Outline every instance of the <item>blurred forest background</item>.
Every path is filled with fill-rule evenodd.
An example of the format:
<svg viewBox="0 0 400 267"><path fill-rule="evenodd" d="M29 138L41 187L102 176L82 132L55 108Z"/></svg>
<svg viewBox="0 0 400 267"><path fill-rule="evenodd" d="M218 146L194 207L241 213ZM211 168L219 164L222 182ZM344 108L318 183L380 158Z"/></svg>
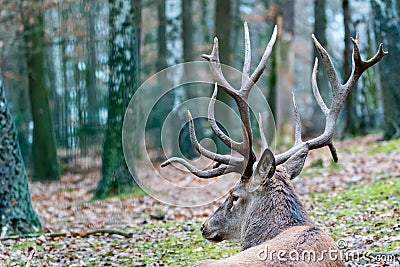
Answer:
<svg viewBox="0 0 400 267"><path fill-rule="evenodd" d="M322 130L324 120L316 102L312 99L311 70L316 53L311 42L313 32L330 54L338 71L345 81L351 69L352 36L360 34L360 49L364 58L370 58L377 49L376 44L382 43L389 56L362 76L348 100L337 130L338 136L347 137L381 131L385 138L400 138L400 75L397 68L400 61L400 2L396 0L345 0L337 1L315 0L124 0L52 0L44 1L22 0L0 0L0 71L10 110L17 126L19 143L31 178L38 180L58 180L63 172L88 172L102 168L102 177L96 190L98 197L123 192L127 185L133 185L122 155L121 138L122 120L127 104L141 83L159 71L176 64L200 59L201 53L210 53L214 36L218 36L220 43L221 62L241 70L243 62L243 22L248 21L251 35L254 66L259 60L275 24L279 27L279 38L273 55L259 84L265 93L276 119L281 140L292 140L293 114L290 92L295 92L303 121L305 135L312 136ZM155 151L160 147L160 134L163 121L178 103L194 96L182 90L174 90L164 99L146 125L151 137L149 143ZM318 77L323 97L330 98L330 90L324 68L320 66ZM188 138L181 138L181 150L189 156L192 149ZM209 132L199 126L199 136L206 137Z"/></svg>

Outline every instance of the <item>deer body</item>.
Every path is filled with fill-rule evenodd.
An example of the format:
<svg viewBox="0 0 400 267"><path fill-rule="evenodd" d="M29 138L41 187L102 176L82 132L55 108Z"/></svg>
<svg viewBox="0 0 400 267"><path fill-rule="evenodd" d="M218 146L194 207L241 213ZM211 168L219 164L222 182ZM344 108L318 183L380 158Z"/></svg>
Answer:
<svg viewBox="0 0 400 267"><path fill-rule="evenodd" d="M262 146L258 162L254 151L249 109L247 102L250 91L261 75L271 54L277 35L276 26L260 62L252 74L250 72L251 61L250 42L248 28L245 22L245 55L241 87L237 90L224 78L219 60L218 39L214 38L214 46L210 55L202 55L207 59L216 82L214 92L211 98L208 111L209 121L212 130L227 147L237 152L240 156L218 154L203 147L197 139L193 120L189 112L190 139L194 147L201 155L218 162L212 169L200 170L184 159L174 157L161 164L162 167L174 163L181 164L196 176L206 179L233 172L241 174L240 180L230 192L226 199L210 218L205 221L201 229L203 237L214 242L232 240L240 243L242 251L230 258L218 260L208 260L199 262L194 266L216 266L220 267L239 266L345 266L340 257L337 245L322 229L315 227L296 194L291 180L297 177L301 171L309 151L327 146L335 162L339 159L332 141L336 121L347 96L363 72L386 55L381 44L376 55L367 61L362 61L358 46L358 36L352 40L354 45L352 71L350 76L344 84L340 83L329 55L313 35L312 38L327 71L332 91L332 99L329 109L320 95L316 80L318 61L316 57L312 77L312 86L315 99L326 118L324 133L308 141L302 141L301 130L301 123L294 97L293 98L295 117L295 145L284 153L274 155L268 147L262 128L262 119L260 115L259 123ZM233 140L220 129L214 117L214 109L218 88L217 83L236 103L242 123L243 140L239 142ZM302 257L303 254L314 255L314 259Z"/></svg>
<svg viewBox="0 0 400 267"><path fill-rule="evenodd" d="M335 242L322 229L315 227L298 198L284 166L277 166L275 172L275 157L268 148L264 153L250 181L238 183L231 191L229 196L212 217L205 221L202 227L203 237L211 241L219 241L225 239L238 240L243 251L227 259L202 261L194 265L207 267L218 266L336 266L345 266L340 258L339 250ZM288 162L290 164L292 160L298 160L291 157ZM240 233L240 236L235 236L235 233ZM232 219L234 213L236 219Z"/></svg>
<svg viewBox="0 0 400 267"><path fill-rule="evenodd" d="M245 267L288 266L299 266L324 267L329 266L333 267L346 266L339 260L338 249L334 240L327 235L322 229L311 226L292 226L283 231L274 238L256 246L247 249L235 255L225 259L200 261L193 266L198 267ZM336 260L331 261L327 260L329 257Z"/></svg>

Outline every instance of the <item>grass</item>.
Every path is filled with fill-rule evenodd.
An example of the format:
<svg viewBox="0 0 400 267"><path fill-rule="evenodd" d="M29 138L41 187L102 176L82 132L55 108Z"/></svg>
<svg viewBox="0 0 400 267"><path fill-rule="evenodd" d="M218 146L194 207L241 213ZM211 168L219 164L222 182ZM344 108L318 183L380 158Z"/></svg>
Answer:
<svg viewBox="0 0 400 267"><path fill-rule="evenodd" d="M148 194L139 186L137 186L133 188L131 192L126 192L118 194L108 196L104 197L94 197L88 202L103 201L101 200L120 198L129 198L134 197L132 198L138 197L145 196ZM92 193L94 193L95 189L91 190L93 191L89 191Z"/></svg>
<svg viewBox="0 0 400 267"><path fill-rule="evenodd" d="M400 146L400 139L393 139L395 140L384 141L370 145L369 145L367 149L367 153L371 155L374 154L380 153L384 153L386 154L391 152L399 148Z"/></svg>
<svg viewBox="0 0 400 267"><path fill-rule="evenodd" d="M322 175L325 173L330 172L328 173L338 172L342 169L342 165L336 163L332 160L329 164L328 166L324 167L322 159L318 159L310 164L310 165L304 168L301 173L301 176L308 177L317 177Z"/></svg>
<svg viewBox="0 0 400 267"><path fill-rule="evenodd" d="M318 224L322 226L335 240L351 238L354 234L365 236L371 236L366 241L364 250L369 252L378 251L400 250L400 241L396 239L398 229L400 222L400 217L395 215L394 210L398 205L398 198L400 194L400 178L388 179L370 184L351 188L345 192L321 193L311 195L311 202L316 204L314 209L310 209L310 214ZM140 255L136 260L143 264L161 263L170 266L188 266L199 260L206 259L227 257L239 252L239 246L228 242L216 244L205 241L200 234L200 222L189 222L189 230L182 232L182 228L187 227L186 223L169 222L158 225L147 225L135 228L136 231L143 231L151 229L168 233L160 239L144 240L136 244Z"/></svg>
<svg viewBox="0 0 400 267"><path fill-rule="evenodd" d="M383 251L400 249L400 241L398 238L398 232L400 229L400 217L398 214L400 191L400 178L393 178L384 180L369 184L351 188L343 192L321 193L312 195L311 198L312 203L318 203L318 208L310 210L310 214L318 224L322 225L330 234L336 240L356 236L368 236L363 247L369 251Z"/></svg>
<svg viewBox="0 0 400 267"><path fill-rule="evenodd" d="M228 242L224 242L216 244L204 240L200 233L201 221L188 221L184 222L167 221L163 222L134 226L124 230L133 232L137 239L131 240L107 237L108 241L86 238L78 239L73 242L86 242L73 250L76 255L80 255L87 266L97 266L102 265L110 259L119 266L189 266L200 260L214 258L218 259L230 256L239 252L239 245ZM358 186L353 186L342 192L329 192L312 194L305 204L315 206L311 208L307 208L314 221L323 228L336 240L342 239L351 240L360 236L367 237L364 246L360 249L368 251L388 251L400 249L400 241L397 234L400 229L400 216L394 212L399 208L400 184L400 178L382 180L374 183ZM46 248L37 245L33 239L21 241L16 241L11 245L13 251L24 251L24 256L32 246L39 250ZM58 251L63 251L63 245L74 240L65 241L49 240L45 245ZM23 259L14 259L4 261L5 266L16 266L24 263ZM101 248L101 252L95 256L90 255L96 248ZM36 258L37 262L46 262L44 258ZM48 258L47 262L54 261ZM125 255L122 251L128 251Z"/></svg>
<svg viewBox="0 0 400 267"><path fill-rule="evenodd" d="M152 264L156 263L161 264L165 264L168 266L189 266L197 261L204 259L227 257L236 253L239 252L239 246L230 242L225 242L214 244L204 240L200 233L200 222L193 221L188 223L168 222L157 226L159 227L147 226L143 227L146 229L154 229L157 231L163 231L167 234L160 239L140 241L135 244L140 254L136 258L137 264Z"/></svg>
<svg viewBox="0 0 400 267"><path fill-rule="evenodd" d="M88 238L61 240L49 240L40 246L33 239L10 241L6 244L17 256L0 263L6 266L24 266L28 252L32 247L45 251L48 256L47 260L35 255L36 263L57 262L60 258L67 257L72 253L78 257L88 266L144 266L189 266L200 260L214 258L218 259L230 256L239 252L239 245L228 242L214 244L204 240L200 232L201 221L188 221L184 222L168 221L152 222L154 223L132 226L123 230L134 233L134 239L119 239L114 237ZM345 191L316 193L304 197L303 203L313 220L326 231L335 240L345 239L351 248L372 252L400 250L400 199L400 177L396 177L362 185L351 184ZM349 146L343 149L351 153L368 154L390 153L400 148L400 139L389 141L369 144L365 146ZM304 169L302 175L305 179L339 171L342 166L332 162L324 168L322 160L317 160L308 167ZM145 194L141 189L130 194L115 196L120 198L139 197ZM17 258L23 254L26 258ZM378 177L381 173L373 173ZM2 254L0 245L0 260ZM69 244L67 249L64 244ZM68 188L64 191L73 190Z"/></svg>
<svg viewBox="0 0 400 267"><path fill-rule="evenodd" d="M400 146L400 139L392 139L394 140L383 141L370 143L365 145L352 145L341 148L344 152L357 154L361 154L365 153L369 155L378 154L386 154L390 153L395 150L397 150Z"/></svg>

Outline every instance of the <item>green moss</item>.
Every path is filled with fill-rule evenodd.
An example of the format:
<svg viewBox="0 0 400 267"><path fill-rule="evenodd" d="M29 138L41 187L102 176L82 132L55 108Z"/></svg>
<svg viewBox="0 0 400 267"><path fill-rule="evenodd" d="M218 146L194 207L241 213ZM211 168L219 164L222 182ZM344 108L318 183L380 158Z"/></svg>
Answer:
<svg viewBox="0 0 400 267"><path fill-rule="evenodd" d="M374 247L366 250L369 252L382 252L397 251L400 247L400 240L394 240L388 244L380 247Z"/></svg>
<svg viewBox="0 0 400 267"><path fill-rule="evenodd" d="M135 197L139 197L147 195L147 194L143 189L138 186L135 186L135 187L131 189L132 190L128 192L124 192L119 194L101 197L94 197L90 200L88 201L89 203L94 202L100 200L113 199L117 198L118 199L128 198ZM94 193L94 191L91 192Z"/></svg>
<svg viewBox="0 0 400 267"><path fill-rule="evenodd" d="M315 194L311 196L312 203L318 203L318 208L310 209L310 215L336 240L344 238L348 236L357 235L367 236L371 237L371 244L382 239L383 245L393 249L400 249L399 242L389 240L395 240L396 232L395 228L400 224L400 217L394 213L394 209L399 206L400 186L400 178L393 178L357 187L352 187L348 190L343 192L332 192ZM369 247L368 244L363 244L372 251L382 251L382 247Z"/></svg>
<svg viewBox="0 0 400 267"><path fill-rule="evenodd" d="M336 163L332 160L329 165L328 168L329 171L332 172L337 172L341 170L342 169L342 165L341 165L337 163Z"/></svg>
<svg viewBox="0 0 400 267"><path fill-rule="evenodd" d="M309 168L323 168L323 163L322 159L318 159L314 161L310 164Z"/></svg>
<svg viewBox="0 0 400 267"><path fill-rule="evenodd" d="M382 153L386 154L391 152L400 148L400 139L394 139L396 140L384 141L380 142L372 145L367 148L367 153L371 155L372 154Z"/></svg>
<svg viewBox="0 0 400 267"><path fill-rule="evenodd" d="M217 259L229 256L239 252L239 246L229 242L223 242L218 244L214 244L207 241L202 237L199 230L201 222L181 223L172 222L160 225L159 224L159 229L165 229L168 233L163 237L156 240L144 241L136 243L135 246L141 255L136 258L137 263L147 264L162 263L168 266L189 266L197 261L204 259L216 258ZM187 231L182 231L183 227Z"/></svg>
<svg viewBox="0 0 400 267"><path fill-rule="evenodd" d="M21 250L28 249L30 247L37 247L37 246L34 241L35 240L21 240L19 241L15 241L17 242L13 245L13 249L17 250Z"/></svg>

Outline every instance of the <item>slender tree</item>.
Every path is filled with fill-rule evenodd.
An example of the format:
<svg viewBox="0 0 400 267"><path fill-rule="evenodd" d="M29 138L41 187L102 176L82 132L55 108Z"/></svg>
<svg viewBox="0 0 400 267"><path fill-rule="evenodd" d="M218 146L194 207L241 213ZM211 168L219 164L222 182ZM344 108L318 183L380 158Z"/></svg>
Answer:
<svg viewBox="0 0 400 267"><path fill-rule="evenodd" d="M28 186L28 180L18 141L16 128L13 120L9 112L3 84L0 79L0 232L4 232L9 235L16 234L23 234L35 232L41 230L41 224L31 204L31 198Z"/></svg>
<svg viewBox="0 0 400 267"><path fill-rule="evenodd" d="M166 56L167 52L166 43L166 23L165 4L165 0L159 0L157 3L157 7L158 25L157 32L158 40L157 45L158 49L157 66L157 71L160 71L167 67Z"/></svg>
<svg viewBox="0 0 400 267"><path fill-rule="evenodd" d="M220 50L220 60L222 64L231 65L232 48L231 41L232 17L232 0L216 0L215 23L215 36L217 36L219 40L219 46L225 48Z"/></svg>
<svg viewBox="0 0 400 267"><path fill-rule="evenodd" d="M88 14L88 21L87 25L88 37L87 51L88 59L88 67L86 71L86 80L87 108L87 113L86 120L84 124L86 139L90 138L97 130L99 126L99 111L100 105L96 74L97 64L96 46L97 40L95 28L96 19L95 18L98 12L98 5L97 1L91 1L90 11Z"/></svg>
<svg viewBox="0 0 400 267"><path fill-rule="evenodd" d="M192 16L193 16L192 7L193 9L193 4L192 0L182 0L182 21L183 43L183 54L184 60L185 62L192 61L195 59L194 53L193 38L193 29L194 31Z"/></svg>
<svg viewBox="0 0 400 267"><path fill-rule="evenodd" d="M280 0L278 3L278 9L277 24L280 30L279 32L276 49L276 58L277 56L276 65L277 84L276 101L277 101L276 108L276 117L278 132L284 138L293 136L293 128L292 124L294 115L292 100L290 96L294 89L294 50L293 46L294 34L294 0Z"/></svg>
<svg viewBox="0 0 400 267"><path fill-rule="evenodd" d="M193 0L181 0L182 10L182 26L183 48L183 62L190 62L196 59L193 42L193 33L194 29L193 24ZM187 140L190 140L189 131L189 125L187 122L181 132L180 139L179 141L182 153L188 158L193 158L197 157L197 153L193 152L192 144ZM196 88L192 87L190 85L185 87L185 91L188 99L192 99L199 96L197 93ZM188 80L194 79L197 74L192 72L185 69L185 75ZM196 132L200 139L204 134L201 126L200 128L198 123L195 127Z"/></svg>
<svg viewBox="0 0 400 267"><path fill-rule="evenodd" d="M158 19L157 36L157 53L158 53L156 65L156 70L161 71L167 67L167 39L166 28L167 24L166 11L166 0L159 0L157 3L157 15ZM160 102L160 104L154 111L154 116L152 113L149 118L148 127L152 129L153 133L153 139L154 147L160 150L162 146L161 141L161 130L163 122L171 108L173 104L173 94L167 94L162 101L162 106ZM158 87L161 88L164 84L158 84Z"/></svg>
<svg viewBox="0 0 400 267"><path fill-rule="evenodd" d="M232 0L216 0L215 17L214 21L215 25L215 32L214 36L218 37L219 47L224 48L220 50L220 62L225 65L232 66L232 59L231 61L232 53L232 34L231 34L233 23ZM232 100L222 89L218 89L217 99L222 102L229 106L232 104ZM212 138L215 143L217 147L217 151L221 153L228 153L229 149L213 134ZM228 129L232 128L230 121L230 117L229 119L224 121L229 124L221 125ZM217 104L216 109L216 114L223 114L223 110L219 111L219 107Z"/></svg>
<svg viewBox="0 0 400 267"><path fill-rule="evenodd" d="M110 8L109 25L110 23L110 50L109 63L111 76L109 86L108 122L103 150L102 165L102 175L95 193L95 197L102 198L112 195L132 192L137 186L129 171L124 157L122 145L122 128L125 111L139 84L139 36L138 17L141 10L140 1L134 0L113 0L109 2ZM135 175L135 170L131 169L132 174Z"/></svg>
<svg viewBox="0 0 400 267"><path fill-rule="evenodd" d="M43 49L44 34L43 27L43 14L42 1L23 1L24 7L22 16L23 20L25 35L24 33L27 50L27 59L30 102L34 127L33 132L32 156L34 171L33 178L37 180L59 180L60 176L55 135L51 111L49 101L49 91L45 79L46 72L45 65L45 59Z"/></svg>
<svg viewBox="0 0 400 267"><path fill-rule="evenodd" d="M400 75L396 75L397 68L400 61L400 48L399 44L400 28L400 8L397 0L371 0L374 17L374 21L375 35L378 41L383 42L390 55L377 65L380 71L381 82L383 90L384 114L384 134L385 138L400 138L400 104L400 92L399 88L400 80Z"/></svg>
<svg viewBox="0 0 400 267"><path fill-rule="evenodd" d="M351 56L352 46L350 38L351 36L350 26L351 22L350 0L342 0L343 17L344 17L343 24L344 22L344 43L345 45L343 53L343 75L344 79L350 76L351 68ZM345 127L344 131L348 134L353 135L357 133L359 129L359 124L355 110L356 104L357 87L355 87L349 94L346 100L345 109Z"/></svg>
<svg viewBox="0 0 400 267"><path fill-rule="evenodd" d="M327 24L326 7L326 0L314 0L314 33L320 42L324 47L328 46L327 42L326 33ZM313 103L313 117L314 119L311 123L305 122L306 133L307 132L312 135L313 133L320 132L322 129L325 119L324 115L320 111L319 106L315 103ZM317 71L317 79L321 93L322 97L328 102L330 101L326 98L330 98L330 89L327 75L325 71ZM313 59L316 57L320 57L318 52L313 46Z"/></svg>

